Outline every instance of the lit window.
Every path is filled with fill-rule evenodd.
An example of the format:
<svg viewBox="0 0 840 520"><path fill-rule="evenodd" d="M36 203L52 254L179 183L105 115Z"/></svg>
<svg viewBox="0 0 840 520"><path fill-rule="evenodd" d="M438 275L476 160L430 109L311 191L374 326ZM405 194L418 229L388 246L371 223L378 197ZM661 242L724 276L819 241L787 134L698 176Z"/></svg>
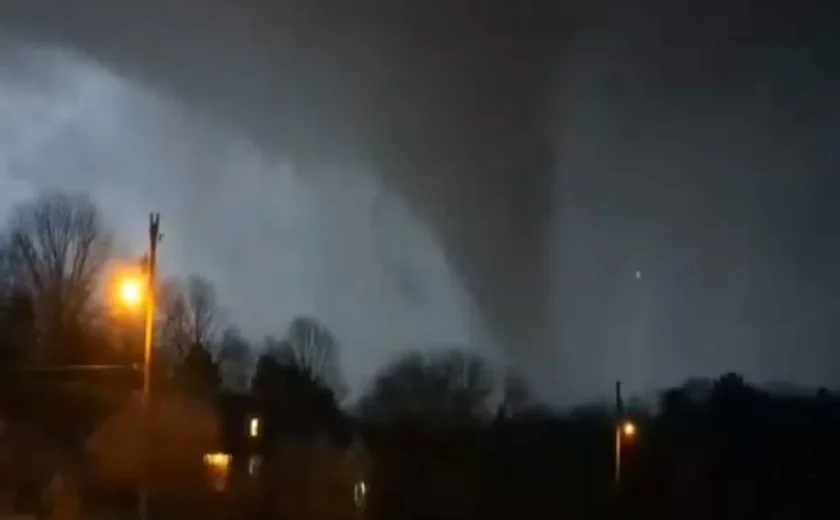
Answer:
<svg viewBox="0 0 840 520"><path fill-rule="evenodd" d="M204 461L207 466L213 468L220 468L225 469L230 466L231 455L226 453L209 453L204 455Z"/></svg>
<svg viewBox="0 0 840 520"><path fill-rule="evenodd" d="M252 417L249 421L249 436L252 438L258 438L260 435L260 419L257 417Z"/></svg>
<svg viewBox="0 0 840 520"><path fill-rule="evenodd" d="M258 474L262 463L262 459L260 455L251 455L248 460L248 475L251 477L256 477Z"/></svg>
<svg viewBox="0 0 840 520"><path fill-rule="evenodd" d="M212 486L215 490L220 492L226 490L231 461L231 455L226 453L209 453L204 455L204 463L207 470Z"/></svg>
<svg viewBox="0 0 840 520"><path fill-rule="evenodd" d="M353 492L354 496L354 501L357 506L360 507L364 504L368 489L366 484L364 480L359 480L354 486Z"/></svg>

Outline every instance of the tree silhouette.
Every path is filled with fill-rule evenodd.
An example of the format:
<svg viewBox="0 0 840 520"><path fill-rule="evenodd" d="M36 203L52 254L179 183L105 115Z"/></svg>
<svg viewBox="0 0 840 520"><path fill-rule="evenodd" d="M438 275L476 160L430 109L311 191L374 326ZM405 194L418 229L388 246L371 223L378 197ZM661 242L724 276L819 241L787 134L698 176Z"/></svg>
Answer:
<svg viewBox="0 0 840 520"><path fill-rule="evenodd" d="M714 382L709 403L710 411L721 431L726 437L746 439L745 425L751 422L754 415L760 413L758 400L759 392L748 384L740 374L728 373L723 375Z"/></svg>
<svg viewBox="0 0 840 520"><path fill-rule="evenodd" d="M11 269L9 248L0 245L0 365L11 365L20 364L27 360L32 353L30 347L34 344L35 334L34 309L31 296L15 286Z"/></svg>
<svg viewBox="0 0 840 520"><path fill-rule="evenodd" d="M335 337L325 325L310 317L297 317L290 323L285 339L279 343L270 337L267 341L268 350L274 351L277 361L282 365L292 367L299 373L312 381L315 385L329 389L339 402L346 396L347 388L341 371L339 355L339 345Z"/></svg>
<svg viewBox="0 0 840 520"><path fill-rule="evenodd" d="M219 347L218 361L223 383L229 388L241 391L247 390L249 386L249 376L253 362L253 354L250 345L237 327L228 327L223 331Z"/></svg>
<svg viewBox="0 0 840 520"><path fill-rule="evenodd" d="M181 286L177 281L167 280L158 289L157 302L159 317L156 342L164 362L170 366L174 365L186 356L191 344L189 314Z"/></svg>
<svg viewBox="0 0 840 520"><path fill-rule="evenodd" d="M252 392L264 401L267 417L266 435L272 437L280 430L292 433L307 434L325 428L331 427L341 414L333 391L328 387L313 379L296 365L287 363L281 358L279 349L275 347L267 350L259 357L252 382Z"/></svg>
<svg viewBox="0 0 840 520"><path fill-rule="evenodd" d="M0 299L0 364L11 365L21 365L31 361L31 352L30 348L35 338L35 321L33 305L30 297L24 293L17 291L4 294Z"/></svg>
<svg viewBox="0 0 840 520"><path fill-rule="evenodd" d="M187 281L186 297L190 320L191 343L208 347L215 341L218 329L219 309L216 292L212 283L204 277L197 275L191 275Z"/></svg>
<svg viewBox="0 0 840 520"><path fill-rule="evenodd" d="M502 398L497 415L501 417L515 417L532 410L536 405L534 398L528 385L522 374L513 368L508 368L504 373L502 392Z"/></svg>
<svg viewBox="0 0 840 520"><path fill-rule="evenodd" d="M57 353L65 358L68 353L57 351L68 343L67 332L91 319L93 297L111 251L111 236L104 229L97 209L88 197L54 193L21 204L14 209L5 234L7 253L6 268L12 284L31 298L35 323L43 355L49 356Z"/></svg>
<svg viewBox="0 0 840 520"><path fill-rule="evenodd" d="M214 359L219 321L219 308L214 287L207 279L198 275L190 275L184 283L170 281L161 288L160 293L162 321L159 339L161 349L166 357L166 361L172 368L172 380L178 389L190 395L198 397L209 398L221 386L221 375L219 363Z"/></svg>
<svg viewBox="0 0 840 520"><path fill-rule="evenodd" d="M493 372L488 362L479 355L453 348L426 353L411 352L396 360L376 376L369 390L360 400L359 410L364 416L378 420L398 419L469 420L487 415L490 397L493 392Z"/></svg>
<svg viewBox="0 0 840 520"><path fill-rule="evenodd" d="M221 378L219 367L208 350L199 344L193 344L181 362L177 364L173 373L173 378L176 388L188 395L201 398L210 398L220 388Z"/></svg>
<svg viewBox="0 0 840 520"><path fill-rule="evenodd" d="M747 386L742 375L730 372L723 375L714 383L713 392L720 395L736 395L744 392L747 390Z"/></svg>
<svg viewBox="0 0 840 520"><path fill-rule="evenodd" d="M11 241L8 236L3 236L0 240L0 299L7 299L12 293L16 292L14 257L11 245Z"/></svg>
<svg viewBox="0 0 840 520"><path fill-rule="evenodd" d="M195 345L211 353L216 346L217 334L219 326L219 307L215 290L211 282L199 275L191 275L185 282L171 281L164 284L160 290L159 302L161 321L158 341L168 363L176 366L188 355Z"/></svg>

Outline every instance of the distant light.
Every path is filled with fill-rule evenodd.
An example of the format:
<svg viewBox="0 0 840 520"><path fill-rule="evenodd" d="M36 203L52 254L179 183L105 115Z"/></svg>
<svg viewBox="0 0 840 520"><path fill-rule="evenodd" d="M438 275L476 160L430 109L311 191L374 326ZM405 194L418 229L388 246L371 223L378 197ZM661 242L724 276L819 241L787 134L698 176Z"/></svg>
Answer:
<svg viewBox="0 0 840 520"><path fill-rule="evenodd" d="M251 455L248 460L248 475L251 477L256 477L259 471L262 464L262 457L259 455Z"/></svg>
<svg viewBox="0 0 840 520"><path fill-rule="evenodd" d="M642 272L638 270L635 273L635 278L638 280L642 278Z"/></svg>
<svg viewBox="0 0 840 520"><path fill-rule="evenodd" d="M232 458L230 454L217 452L218 453L208 453L204 455L204 462L205 466L208 471L212 487L216 491L221 492L226 490L228 482L228 477Z"/></svg>
<svg viewBox="0 0 840 520"><path fill-rule="evenodd" d="M252 438L258 438L260 435L260 419L257 417L252 417L249 422L249 436Z"/></svg>
<svg viewBox="0 0 840 520"><path fill-rule="evenodd" d="M204 463L210 467L217 468L221 468L228 467L231 459L231 455L226 453L216 452L218 453L208 453L204 455Z"/></svg>
<svg viewBox="0 0 840 520"><path fill-rule="evenodd" d="M354 486L354 491L353 489L354 497L354 501L359 508L364 504L368 489L364 480L359 480Z"/></svg>
<svg viewBox="0 0 840 520"><path fill-rule="evenodd" d="M634 423L627 421L622 426L622 431L625 437L631 437L635 436L636 432L636 427Z"/></svg>

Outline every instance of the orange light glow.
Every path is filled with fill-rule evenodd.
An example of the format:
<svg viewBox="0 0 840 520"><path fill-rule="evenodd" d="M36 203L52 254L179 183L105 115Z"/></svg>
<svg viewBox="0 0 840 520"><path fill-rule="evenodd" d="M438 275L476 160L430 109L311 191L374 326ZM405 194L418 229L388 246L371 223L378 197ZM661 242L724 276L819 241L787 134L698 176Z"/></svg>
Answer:
<svg viewBox="0 0 840 520"><path fill-rule="evenodd" d="M216 491L221 492L227 488L228 476L230 469L231 459L231 455L227 453L208 453L204 455L204 463L210 478L211 484Z"/></svg>
<svg viewBox="0 0 840 520"><path fill-rule="evenodd" d="M622 426L622 431L625 437L634 437L636 433L636 426L631 422L625 422Z"/></svg>
<svg viewBox="0 0 840 520"><path fill-rule="evenodd" d="M119 280L117 286L118 299L124 306L131 308L137 308L143 304L145 297L145 293L144 280L139 277L126 277Z"/></svg>
<svg viewBox="0 0 840 520"><path fill-rule="evenodd" d="M226 453L208 453L204 455L204 461L206 465L212 468L221 469L225 469L230 465L231 455Z"/></svg>

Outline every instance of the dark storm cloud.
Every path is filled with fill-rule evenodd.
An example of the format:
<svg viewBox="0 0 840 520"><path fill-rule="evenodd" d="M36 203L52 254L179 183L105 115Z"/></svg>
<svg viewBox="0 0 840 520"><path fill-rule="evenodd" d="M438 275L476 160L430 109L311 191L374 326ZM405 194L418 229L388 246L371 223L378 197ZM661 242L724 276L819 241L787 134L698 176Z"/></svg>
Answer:
<svg viewBox="0 0 840 520"><path fill-rule="evenodd" d="M171 95L249 135L267 150L293 160L304 176L345 169L373 171L389 187L409 198L414 209L435 229L487 319L513 350L537 352L545 381L561 386L566 398L590 394L619 376L647 388L690 374L736 368L758 378L781 377L829 381L828 366L839 359L826 351L834 335L829 313L836 304L834 178L837 165L831 142L838 125L836 16L827 2L482 2L244 2L168 0L125 2L85 0L69 3L28 0L3 13L4 23L29 35L78 46L113 69ZM644 271L644 291L627 282L638 268ZM811 359L792 355L806 347Z"/></svg>
<svg viewBox="0 0 840 520"><path fill-rule="evenodd" d="M563 356L578 388L594 384L608 390L610 380L621 376L637 388L673 383L684 376L740 369L755 380L786 379L837 384L836 328L831 317L836 311L838 278L832 265L836 263L838 213L832 201L838 196L837 156L829 141L838 128L840 76L832 65L840 49L833 33L838 18L826 6L781 10L768 3L748 9L738 3L705 3L630 10L578 41L576 70L559 99L567 117L560 122L565 140L558 152L560 179L555 257L560 267L556 291L560 338L591 353L590 357ZM647 274L638 284L631 279L636 268Z"/></svg>
<svg viewBox="0 0 840 520"><path fill-rule="evenodd" d="M297 176L291 164L261 150L229 128L185 111L183 106L120 77L71 50L31 45L16 46L15 56L3 53L0 71L0 213L38 191L59 189L90 194L102 209L107 223L116 231L122 256L141 254L147 213L151 207L165 215L161 263L165 276L200 272L214 281L226 310L223 315L257 339L264 334L280 334L295 315L306 314L325 321L342 340L345 369L354 388L358 388L375 368L402 348L446 343L470 345L481 326L473 317L469 298L447 264L438 245L397 196L385 192L368 173L354 164L319 169L318 175ZM423 301L409 297L402 288L404 283L425 289ZM376 218L382 225L371 226L373 199L379 200Z"/></svg>
<svg viewBox="0 0 840 520"><path fill-rule="evenodd" d="M180 97L241 128L268 148L291 157L300 170L314 175L326 166L360 164L373 169L390 187L410 195L415 209L438 230L453 260L468 266L466 282L496 321L515 315L518 334L542 323L530 317L543 306L543 254L536 254L549 204L551 174L546 140L535 133L539 102L545 82L539 76L551 17L542 2L526 2L514 8L509 2L493 1L477 9L465 4L440 2L416 3L409 8L390 2L341 3L337 2L99 2L87 0L69 5L59 2L22 3L4 19L35 36L52 41L70 41L121 72Z"/></svg>

